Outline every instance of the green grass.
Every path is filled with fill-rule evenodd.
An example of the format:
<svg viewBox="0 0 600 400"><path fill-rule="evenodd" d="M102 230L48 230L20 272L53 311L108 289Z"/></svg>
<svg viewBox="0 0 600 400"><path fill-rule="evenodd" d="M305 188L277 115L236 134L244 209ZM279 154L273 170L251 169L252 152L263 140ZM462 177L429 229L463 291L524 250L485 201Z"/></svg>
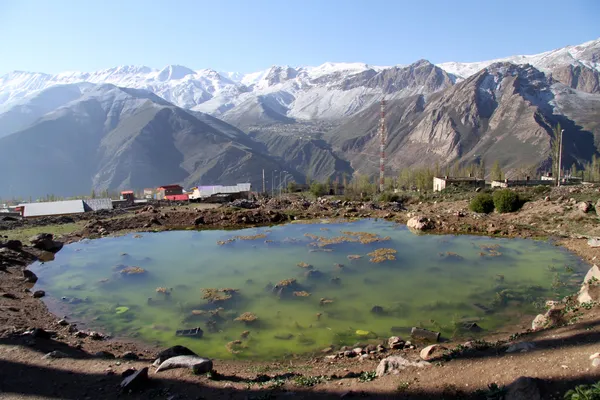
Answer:
<svg viewBox="0 0 600 400"><path fill-rule="evenodd" d="M50 225L35 227L19 228L10 230L0 231L0 234L7 236L9 240L19 240L24 243L28 243L30 237L40 233L48 233L52 234L57 238L60 236L67 235L82 229L86 222L87 221L79 221L79 222L64 224Z"/></svg>

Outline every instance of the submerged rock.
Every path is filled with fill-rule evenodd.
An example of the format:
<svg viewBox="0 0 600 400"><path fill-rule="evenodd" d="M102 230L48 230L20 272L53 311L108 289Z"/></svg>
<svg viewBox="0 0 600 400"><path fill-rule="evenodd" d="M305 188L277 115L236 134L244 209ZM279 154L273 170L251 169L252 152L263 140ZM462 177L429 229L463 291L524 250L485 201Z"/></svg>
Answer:
<svg viewBox="0 0 600 400"><path fill-rule="evenodd" d="M432 342L438 342L440 337L440 332L436 332L416 327L411 328L411 337L418 339L426 340Z"/></svg>
<svg viewBox="0 0 600 400"><path fill-rule="evenodd" d="M63 246L63 243L53 240L53 235L48 233L39 233L29 238L30 243L36 248L54 253L58 252Z"/></svg>

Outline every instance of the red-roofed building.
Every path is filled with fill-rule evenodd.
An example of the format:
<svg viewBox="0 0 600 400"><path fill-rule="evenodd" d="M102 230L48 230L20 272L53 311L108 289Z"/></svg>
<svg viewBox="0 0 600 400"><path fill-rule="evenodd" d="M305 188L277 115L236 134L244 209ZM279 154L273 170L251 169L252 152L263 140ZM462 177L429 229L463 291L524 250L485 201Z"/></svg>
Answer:
<svg viewBox="0 0 600 400"><path fill-rule="evenodd" d="M158 188L157 191L156 197L159 201L160 200L168 199L168 195L169 196L183 195L183 187L179 185L166 185Z"/></svg>
<svg viewBox="0 0 600 400"><path fill-rule="evenodd" d="M174 201L188 201L189 199L189 198L188 194L180 194L178 195L167 195L166 198L167 200Z"/></svg>
<svg viewBox="0 0 600 400"><path fill-rule="evenodd" d="M131 202L133 202L135 198L134 192L132 190L128 190L126 191L122 191L121 194L121 200L127 200Z"/></svg>

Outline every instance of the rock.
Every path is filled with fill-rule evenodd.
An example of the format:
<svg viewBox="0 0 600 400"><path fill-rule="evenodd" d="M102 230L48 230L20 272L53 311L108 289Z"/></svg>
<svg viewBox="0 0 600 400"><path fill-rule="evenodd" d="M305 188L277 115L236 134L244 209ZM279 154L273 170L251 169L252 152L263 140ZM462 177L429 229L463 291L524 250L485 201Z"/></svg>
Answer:
<svg viewBox="0 0 600 400"><path fill-rule="evenodd" d="M535 348L535 344L530 342L520 342L511 345L507 348L506 352L508 353L521 352L527 352Z"/></svg>
<svg viewBox="0 0 600 400"><path fill-rule="evenodd" d="M600 215L600 199L596 202L595 207L596 213L599 217Z"/></svg>
<svg viewBox="0 0 600 400"><path fill-rule="evenodd" d="M600 358L594 358L592 361L592 366L596 368L600 366Z"/></svg>
<svg viewBox="0 0 600 400"><path fill-rule="evenodd" d="M105 339L105 336L102 334L98 332L93 331L89 333L89 337L93 340L101 340Z"/></svg>
<svg viewBox="0 0 600 400"><path fill-rule="evenodd" d="M589 212L591 208L591 204L588 202L585 201L578 203L576 206L578 209L584 213L585 213Z"/></svg>
<svg viewBox="0 0 600 400"><path fill-rule="evenodd" d="M414 230L421 231L427 230L432 228L433 224L431 220L423 216L416 216L412 218L410 218L407 222L407 227Z"/></svg>
<svg viewBox="0 0 600 400"><path fill-rule="evenodd" d="M540 314L536 316L532 322L532 327L531 329L535 331L540 330L545 328L547 323L548 323L546 316L544 314Z"/></svg>
<svg viewBox="0 0 600 400"><path fill-rule="evenodd" d="M32 271L26 269L24 270L23 271L23 277L24 277L26 282L33 283L37 282L38 278Z"/></svg>
<svg viewBox="0 0 600 400"><path fill-rule="evenodd" d="M45 291L41 290L40 290L33 292L33 297L36 298L41 298L45 296Z"/></svg>
<svg viewBox="0 0 600 400"><path fill-rule="evenodd" d="M21 241L17 240L9 240L3 244L0 244L0 247L4 247L9 249L11 250L18 251L22 249L22 245Z"/></svg>
<svg viewBox="0 0 600 400"><path fill-rule="evenodd" d="M80 338L84 338L88 336L88 333L83 331L77 331L75 334L76 337Z"/></svg>
<svg viewBox="0 0 600 400"><path fill-rule="evenodd" d="M59 242L53 240L53 235L46 233L41 233L31 237L29 240L33 247L46 251L54 253L58 252L63 246L63 243Z"/></svg>
<svg viewBox="0 0 600 400"><path fill-rule="evenodd" d="M0 296L1 297L11 299L17 299L17 296L11 293L2 293Z"/></svg>
<svg viewBox="0 0 600 400"><path fill-rule="evenodd" d="M400 371L405 369L409 367L414 367L421 368L426 367L431 365L428 362L424 361L413 362L408 360L401 356L391 356L382 360L379 364L376 369L376 374L379 378L387 374L392 373L396 374Z"/></svg>
<svg viewBox="0 0 600 400"><path fill-rule="evenodd" d="M156 360L154 365L158 367L160 365L166 360L173 357L187 355L192 356L196 356L198 355L186 347L180 345L176 345L160 352L156 357Z"/></svg>
<svg viewBox="0 0 600 400"><path fill-rule="evenodd" d="M69 324L69 322L64 319L62 319L57 322L60 326L68 326Z"/></svg>
<svg viewBox="0 0 600 400"><path fill-rule="evenodd" d="M325 355L325 360L332 360L337 359L338 356L336 355L327 355L326 357Z"/></svg>
<svg viewBox="0 0 600 400"><path fill-rule="evenodd" d="M589 358L591 360L595 359L596 358L600 358L600 353L596 353L592 354Z"/></svg>
<svg viewBox="0 0 600 400"><path fill-rule="evenodd" d="M384 311L383 307L379 306L375 305L377 306L373 306L371 310L371 313L376 314L383 314L384 312Z"/></svg>
<svg viewBox="0 0 600 400"><path fill-rule="evenodd" d="M416 339L426 340L432 342L438 342L440 337L440 332L435 332L420 328L416 327L411 328L411 337L415 338Z"/></svg>
<svg viewBox="0 0 600 400"><path fill-rule="evenodd" d="M125 392L139 390L143 388L147 385L149 381L148 376L148 366L135 372L123 380L120 385L121 390Z"/></svg>
<svg viewBox="0 0 600 400"><path fill-rule="evenodd" d="M355 354L359 355L363 353L363 348L359 347L357 347L352 350Z"/></svg>
<svg viewBox="0 0 600 400"><path fill-rule="evenodd" d="M107 359L114 359L116 358L115 355L107 351L99 351L94 354L94 357L98 358Z"/></svg>
<svg viewBox="0 0 600 400"><path fill-rule="evenodd" d="M329 348L326 348L322 350L321 349L321 353L327 354L333 352L333 348L331 347L327 347Z"/></svg>
<svg viewBox="0 0 600 400"><path fill-rule="evenodd" d="M428 361L437 358L442 355L448 349L438 344L434 344L426 347L421 350L420 355L421 359Z"/></svg>
<svg viewBox="0 0 600 400"><path fill-rule="evenodd" d="M304 275L305 277L310 280L313 279L311 280L321 279L324 275L321 271L315 270L309 270L304 273Z"/></svg>
<svg viewBox="0 0 600 400"><path fill-rule="evenodd" d="M343 356L348 358L355 357L357 355L354 351L350 350L347 350L343 352Z"/></svg>
<svg viewBox="0 0 600 400"><path fill-rule="evenodd" d="M139 358L139 356L133 352L127 352L122 355L121 356L120 358L128 360L138 360Z"/></svg>
<svg viewBox="0 0 600 400"><path fill-rule="evenodd" d="M600 239L596 238L592 238L588 239L588 245L593 248L595 248L600 247Z"/></svg>
<svg viewBox="0 0 600 400"><path fill-rule="evenodd" d="M49 332L44 330L44 329L39 328L35 328L27 333L35 338L46 339L51 339L53 332Z"/></svg>
<svg viewBox="0 0 600 400"><path fill-rule="evenodd" d="M540 380L535 378L525 377L519 377L514 381L506 387L506 393L504 397L505 400L542 400L542 397L540 389Z"/></svg>
<svg viewBox="0 0 600 400"><path fill-rule="evenodd" d="M121 373L121 377L125 378L132 375L136 372L136 369L134 368L128 368Z"/></svg>
<svg viewBox="0 0 600 400"><path fill-rule="evenodd" d="M484 330L477 324L478 323L473 322L467 322L462 325L465 330L472 332L480 332Z"/></svg>
<svg viewBox="0 0 600 400"><path fill-rule="evenodd" d="M205 224L205 221L203 216L201 216L197 217L194 221L194 225L201 225Z"/></svg>
<svg viewBox="0 0 600 400"><path fill-rule="evenodd" d="M578 295L578 299L579 303L587 303L593 301L600 301L600 269L595 264L587 273L584 278L583 283Z"/></svg>
<svg viewBox="0 0 600 400"><path fill-rule="evenodd" d="M544 314L540 314L536 316L532 323L532 330L536 331L541 329L555 327L565 323L564 318L563 311L564 307L559 304L553 304L550 309Z"/></svg>
<svg viewBox="0 0 600 400"><path fill-rule="evenodd" d="M396 336L393 336L388 339L388 347L391 349L401 349L404 347L405 343L405 341L400 338Z"/></svg>
<svg viewBox="0 0 600 400"><path fill-rule="evenodd" d="M476 187L475 190L475 192L480 192L481 191L481 187Z"/></svg>
<svg viewBox="0 0 600 400"><path fill-rule="evenodd" d="M63 358L67 358L68 356L67 354L60 351L53 351L49 353L48 353L41 358L44 359L50 359Z"/></svg>
<svg viewBox="0 0 600 400"><path fill-rule="evenodd" d="M206 358L200 357L196 355L184 355L182 356L177 356L169 358L160 364L160 365L156 371L157 373L161 371L176 368L189 368L193 370L195 374L210 372L213 368L213 364L211 360Z"/></svg>

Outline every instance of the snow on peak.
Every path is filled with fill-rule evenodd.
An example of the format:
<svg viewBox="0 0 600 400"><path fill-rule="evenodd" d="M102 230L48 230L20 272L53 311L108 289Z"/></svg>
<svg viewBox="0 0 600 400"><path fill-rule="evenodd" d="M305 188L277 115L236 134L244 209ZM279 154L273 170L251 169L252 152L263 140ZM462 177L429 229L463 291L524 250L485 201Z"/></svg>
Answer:
<svg viewBox="0 0 600 400"><path fill-rule="evenodd" d="M364 63L339 63L328 62L316 67L310 67L306 68L309 75L313 80L320 77L337 73L356 74L367 70L372 68L370 66Z"/></svg>
<svg viewBox="0 0 600 400"><path fill-rule="evenodd" d="M194 71L186 67L179 65L169 65L164 68L159 72L156 79L162 82L173 80L179 80L183 78L188 75L194 75L195 73Z"/></svg>

